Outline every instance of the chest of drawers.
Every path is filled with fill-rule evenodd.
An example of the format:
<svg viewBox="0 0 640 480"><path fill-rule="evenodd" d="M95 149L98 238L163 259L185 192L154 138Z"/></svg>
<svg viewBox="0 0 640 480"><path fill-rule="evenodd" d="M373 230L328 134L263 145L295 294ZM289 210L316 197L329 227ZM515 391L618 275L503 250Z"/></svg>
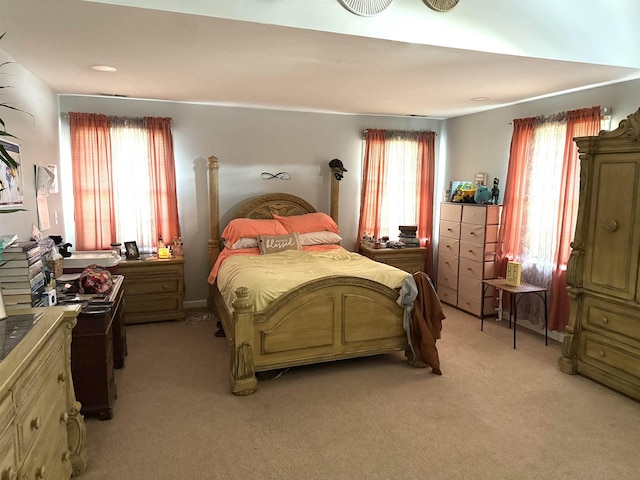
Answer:
<svg viewBox="0 0 640 480"><path fill-rule="evenodd" d="M118 267L117 273L124 276L124 309L125 323L129 324L160 321L165 320L182 320L185 316L183 305L184 295L184 257L177 256L169 259L160 259L153 257L142 260L127 260L120 263Z"/></svg>
<svg viewBox="0 0 640 480"><path fill-rule="evenodd" d="M407 272L412 274L416 272L424 270L426 250L424 247L416 247L396 249L390 248L373 249L363 245L360 248L359 253L376 261L394 266Z"/></svg>
<svg viewBox="0 0 640 480"><path fill-rule="evenodd" d="M2 352L0 364L0 479L68 479L71 475L83 472L86 466L85 428L83 417L79 414L80 404L76 401L70 366L71 331L76 322L79 306L11 311L9 319L0 321L0 338L6 347L8 332L14 339L16 334L25 336L9 351Z"/></svg>
<svg viewBox="0 0 640 480"><path fill-rule="evenodd" d="M457 307L477 316L492 314L494 310L491 301L485 301L485 311L481 313L483 291L486 298L494 295L492 289L483 290L482 280L495 278L495 260L501 209L500 205L489 205L442 203L441 208L437 284L439 297L443 302Z"/></svg>

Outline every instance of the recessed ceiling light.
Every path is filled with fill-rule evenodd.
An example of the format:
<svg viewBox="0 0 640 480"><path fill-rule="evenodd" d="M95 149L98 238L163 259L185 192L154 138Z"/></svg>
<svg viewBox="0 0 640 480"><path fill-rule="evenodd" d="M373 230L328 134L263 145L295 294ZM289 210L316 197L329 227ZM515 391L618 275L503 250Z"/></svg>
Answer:
<svg viewBox="0 0 640 480"><path fill-rule="evenodd" d="M469 100L473 101L478 102L483 102L491 100L489 97L481 96L477 96L479 97L474 97Z"/></svg>
<svg viewBox="0 0 640 480"><path fill-rule="evenodd" d="M115 72L117 69L114 67L106 65L93 65L89 67L93 70L103 72Z"/></svg>

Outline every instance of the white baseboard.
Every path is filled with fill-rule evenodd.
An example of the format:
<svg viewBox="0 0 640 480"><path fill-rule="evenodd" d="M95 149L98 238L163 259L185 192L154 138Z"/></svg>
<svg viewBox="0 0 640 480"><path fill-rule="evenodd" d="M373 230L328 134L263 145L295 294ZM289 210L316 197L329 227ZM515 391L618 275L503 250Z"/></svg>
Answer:
<svg viewBox="0 0 640 480"><path fill-rule="evenodd" d="M207 300L195 300L193 301L187 301L183 302L183 308L187 309L188 308L200 308L207 307Z"/></svg>
<svg viewBox="0 0 640 480"><path fill-rule="evenodd" d="M544 323L536 324L531 323L528 319L522 319L518 318L518 326L521 326L542 336L544 336ZM555 340L562 343L565 335L563 332L548 330L548 338ZM509 322L508 311L503 312L503 321Z"/></svg>

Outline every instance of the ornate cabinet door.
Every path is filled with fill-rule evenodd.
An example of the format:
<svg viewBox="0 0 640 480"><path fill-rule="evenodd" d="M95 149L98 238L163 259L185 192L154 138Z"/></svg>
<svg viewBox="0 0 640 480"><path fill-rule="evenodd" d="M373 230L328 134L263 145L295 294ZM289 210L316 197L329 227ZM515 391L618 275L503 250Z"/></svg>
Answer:
<svg viewBox="0 0 640 480"><path fill-rule="evenodd" d="M639 189L640 163L635 155L616 153L595 156L593 164L593 187L591 191L596 198L592 198L587 230L587 238L591 240L591 246L587 245L584 284L586 289L628 300L634 300L636 296L636 285L640 251L633 247L640 244L640 222L635 221L640 211L640 193Z"/></svg>

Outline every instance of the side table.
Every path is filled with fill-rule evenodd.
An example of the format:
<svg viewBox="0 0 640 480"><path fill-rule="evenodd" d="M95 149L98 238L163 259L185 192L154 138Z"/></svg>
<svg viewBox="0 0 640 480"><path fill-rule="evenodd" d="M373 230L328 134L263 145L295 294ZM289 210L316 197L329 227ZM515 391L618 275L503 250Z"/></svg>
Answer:
<svg viewBox="0 0 640 480"><path fill-rule="evenodd" d="M493 287L509 294L509 327L513 323L513 348L516 349L516 337L517 315L517 309L518 303L523 296L529 294L534 294L541 298L544 303L545 344L548 345L548 324L547 301L547 288L536 286L528 283L522 282L517 286L509 285L506 279L489 279L483 280L482 312L484 309L484 302L485 300L484 293L489 286ZM484 316L481 316L481 331L483 331Z"/></svg>
<svg viewBox="0 0 640 480"><path fill-rule="evenodd" d="M418 271L423 271L425 262L426 248L422 247L408 247L396 249L392 248L371 248L367 246L361 245L359 251L360 254L378 262L388 264L412 274Z"/></svg>

